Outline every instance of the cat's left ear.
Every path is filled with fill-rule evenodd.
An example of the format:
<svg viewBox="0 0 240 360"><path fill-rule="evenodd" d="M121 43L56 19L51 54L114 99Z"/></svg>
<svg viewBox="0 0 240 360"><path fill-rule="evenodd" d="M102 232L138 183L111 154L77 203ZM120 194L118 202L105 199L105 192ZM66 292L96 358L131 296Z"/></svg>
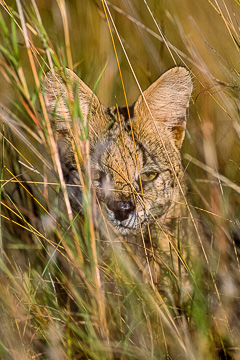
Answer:
<svg viewBox="0 0 240 360"><path fill-rule="evenodd" d="M182 67L176 67L166 72L158 79L146 90L143 93L136 102L134 110L135 118L135 128L140 135L147 136L150 134L156 133L156 125L160 132L165 131L170 132L176 146L180 149L185 135L186 121L186 113L188 108L193 86L190 74L188 70Z"/></svg>

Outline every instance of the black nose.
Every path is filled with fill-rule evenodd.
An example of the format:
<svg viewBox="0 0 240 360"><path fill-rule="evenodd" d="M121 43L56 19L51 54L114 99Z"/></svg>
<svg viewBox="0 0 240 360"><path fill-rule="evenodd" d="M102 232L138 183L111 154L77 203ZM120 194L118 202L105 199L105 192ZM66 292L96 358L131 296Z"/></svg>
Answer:
<svg viewBox="0 0 240 360"><path fill-rule="evenodd" d="M109 201L107 205L110 210L114 212L115 218L120 221L126 220L129 216L135 209L135 205L130 201Z"/></svg>

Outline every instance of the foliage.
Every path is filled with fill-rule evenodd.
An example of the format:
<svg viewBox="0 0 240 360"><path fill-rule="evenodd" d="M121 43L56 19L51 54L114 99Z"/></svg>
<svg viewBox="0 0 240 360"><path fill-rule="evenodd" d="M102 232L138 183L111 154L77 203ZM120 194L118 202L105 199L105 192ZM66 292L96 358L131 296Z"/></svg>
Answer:
<svg viewBox="0 0 240 360"><path fill-rule="evenodd" d="M0 286L0 359L7 359L211 359L239 359L240 319L240 276L239 252L240 230L240 184L239 59L240 39L238 18L240 11L239 2L230 0L200 1L129 0L116 1L51 0L11 1L2 0L0 18L1 139L0 198L1 281ZM194 290L187 302L181 300L181 283L175 284L171 273L166 270L165 276L172 285L173 291L165 295L152 284L144 282L133 269L132 264L126 260L105 241L100 240L100 235L94 228L94 195L87 177L82 181L84 218L72 211L63 179L54 137L43 99L41 84L44 74L50 69L72 68L97 94L105 105L125 105L125 88L128 103L135 101L139 94L139 83L143 90L163 72L175 65L183 65L191 70L195 88L190 109L187 135L182 153L189 183L189 199L208 229L207 255L196 259L192 276ZM79 155L88 145L87 131L77 149ZM102 249L108 247L112 260L102 258ZM88 168L88 158L84 159L83 168ZM78 106L75 110L76 117L81 118Z"/></svg>

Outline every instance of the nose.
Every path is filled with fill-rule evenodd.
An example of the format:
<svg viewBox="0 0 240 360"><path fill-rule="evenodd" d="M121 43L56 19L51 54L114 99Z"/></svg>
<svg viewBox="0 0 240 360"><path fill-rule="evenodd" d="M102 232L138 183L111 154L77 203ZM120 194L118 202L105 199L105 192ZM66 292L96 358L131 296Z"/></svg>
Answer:
<svg viewBox="0 0 240 360"><path fill-rule="evenodd" d="M135 205L130 201L109 201L107 204L108 208L112 211L113 211L116 219L120 221L126 220L129 216L135 209Z"/></svg>

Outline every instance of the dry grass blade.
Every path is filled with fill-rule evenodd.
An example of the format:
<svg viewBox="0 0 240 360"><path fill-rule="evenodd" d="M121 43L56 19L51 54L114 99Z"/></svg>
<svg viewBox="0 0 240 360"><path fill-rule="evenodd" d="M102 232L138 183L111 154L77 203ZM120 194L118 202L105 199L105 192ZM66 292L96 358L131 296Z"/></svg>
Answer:
<svg viewBox="0 0 240 360"><path fill-rule="evenodd" d="M201 168L214 177L223 182L227 186L235 191L240 194L240 186L232 182L226 177L220 174L215 170L208 166L202 163L198 160L193 158L193 157L188 154L185 154L185 159L197 166Z"/></svg>
<svg viewBox="0 0 240 360"><path fill-rule="evenodd" d="M239 84L239 23L240 5L238 0L211 0L199 3L186 0L162 3L157 0L89 1L82 0L4 1L0 2L0 139L0 277L0 359L52 359L130 360L187 359L238 360L240 355L239 341L240 333L239 309L240 289L239 271L240 233L239 161L240 157ZM160 86L162 106L157 109L167 118L161 119L153 109L148 90L166 70L181 64L190 71L194 86L181 156L172 132L183 133L168 123L170 97L163 101L164 90ZM181 95L176 78L170 92L179 100ZM151 138L148 142L146 124L150 124ZM190 179L188 194L183 176ZM119 201L127 208L119 210ZM45 84L50 77L51 88ZM167 129L158 125L163 121Z"/></svg>

